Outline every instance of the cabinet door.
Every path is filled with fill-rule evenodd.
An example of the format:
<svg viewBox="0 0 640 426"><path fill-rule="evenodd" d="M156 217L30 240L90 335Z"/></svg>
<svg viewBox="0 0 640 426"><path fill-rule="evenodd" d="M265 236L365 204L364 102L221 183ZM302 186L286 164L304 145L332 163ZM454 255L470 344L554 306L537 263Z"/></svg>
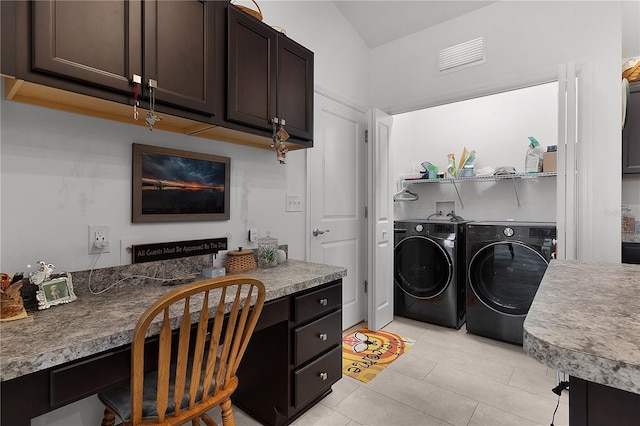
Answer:
<svg viewBox="0 0 640 426"><path fill-rule="evenodd" d="M269 131L272 129L271 120L275 117L276 105L276 59L275 52L277 40L277 32L269 27L233 6L229 6L228 13L228 69L227 120L233 122Z"/></svg>
<svg viewBox="0 0 640 426"><path fill-rule="evenodd" d="M158 85L155 95L155 101L211 115L219 115L222 99L222 85L220 63L224 58L224 44L219 45L218 32L224 37L224 28L218 28L217 14L224 12L219 1L207 1L190 0L186 1L144 1L144 74L143 81L146 87L150 79L156 80ZM220 101L220 107L215 103Z"/></svg>
<svg viewBox="0 0 640 426"><path fill-rule="evenodd" d="M637 176L640 172L640 82L631 84L630 95L628 101L627 118L626 125L622 132L623 138L623 160L622 171L624 176Z"/></svg>
<svg viewBox="0 0 640 426"><path fill-rule="evenodd" d="M32 70L38 71L124 92L131 92L130 81L134 73L142 75L141 35L140 27L141 17L141 1L112 0L100 1L51 1L32 1L33 13Z"/></svg>
<svg viewBox="0 0 640 426"><path fill-rule="evenodd" d="M313 115L314 57L312 52L284 36L278 36L277 113L278 117L285 120L287 132L293 137L305 140L313 140Z"/></svg>

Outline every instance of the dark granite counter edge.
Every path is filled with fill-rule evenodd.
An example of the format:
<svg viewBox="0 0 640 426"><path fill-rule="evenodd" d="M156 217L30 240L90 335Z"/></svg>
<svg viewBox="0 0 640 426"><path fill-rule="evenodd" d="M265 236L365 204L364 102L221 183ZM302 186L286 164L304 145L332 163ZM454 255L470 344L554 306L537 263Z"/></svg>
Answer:
<svg viewBox="0 0 640 426"><path fill-rule="evenodd" d="M638 365L633 365L572 350L566 349L537 338L528 331L525 322L523 349L530 357L555 370L581 379L593 382L634 393L640 394L640 370Z"/></svg>
<svg viewBox="0 0 640 426"><path fill-rule="evenodd" d="M134 320L131 329L105 336L84 340L75 344L54 350L22 356L7 360L3 355L1 360L0 381L4 381L63 364L113 349L125 345L130 344L135 322ZM333 266L297 261L288 261L288 267L300 267L319 268L325 271L311 278L300 278L302 281L282 286L270 286L267 280L263 280L267 288L266 301L274 300L287 295L312 288L341 278L347 275L347 270L342 267ZM273 274L278 271L274 268L270 270L262 270L258 269L246 272L247 275Z"/></svg>
<svg viewBox="0 0 640 426"><path fill-rule="evenodd" d="M636 289L640 284L640 270L634 265L603 262L567 260L554 260L550 264L539 287L524 324L524 336L523 349L529 356L554 369L574 377L633 393L640 394L640 359L632 355L637 345L637 323L631 320L637 311L631 307L638 305L635 297ZM612 304L621 297L629 302L614 309ZM627 326L622 328L616 321L626 321ZM598 291L593 291L590 286L597 286Z"/></svg>

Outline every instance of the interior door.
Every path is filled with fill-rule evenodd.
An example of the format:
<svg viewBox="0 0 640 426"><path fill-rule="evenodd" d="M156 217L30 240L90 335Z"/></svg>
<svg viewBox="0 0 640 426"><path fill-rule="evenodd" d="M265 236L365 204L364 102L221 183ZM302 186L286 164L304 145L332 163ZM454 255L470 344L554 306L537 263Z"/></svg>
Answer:
<svg viewBox="0 0 640 426"><path fill-rule="evenodd" d="M309 177L309 257L310 261L347 267L347 276L343 278L343 325L345 329L364 320L366 308L365 281L365 268L366 252L365 248L366 232L365 224L366 166L365 134L366 124L365 114L316 93L315 97L314 118L315 127L314 148L308 151ZM313 228L317 228L314 236Z"/></svg>
<svg viewBox="0 0 640 426"><path fill-rule="evenodd" d="M379 110L373 110L369 112L367 161L368 167L368 240L367 244L368 250L367 280L369 284L368 305L368 328L373 331L378 330L393 320L393 218L392 191L390 174L389 147L392 121L392 117Z"/></svg>

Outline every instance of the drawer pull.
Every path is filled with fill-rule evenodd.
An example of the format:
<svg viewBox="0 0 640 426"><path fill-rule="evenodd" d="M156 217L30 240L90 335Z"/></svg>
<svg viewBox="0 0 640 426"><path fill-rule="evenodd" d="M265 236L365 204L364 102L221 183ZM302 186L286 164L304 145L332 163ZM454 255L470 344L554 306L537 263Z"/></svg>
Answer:
<svg viewBox="0 0 640 426"><path fill-rule="evenodd" d="M320 378L324 381L327 380L328 376L328 373L324 372L323 372L319 374Z"/></svg>
<svg viewBox="0 0 640 426"><path fill-rule="evenodd" d="M328 299L326 298L324 298L319 300L320 305L325 306L329 305L328 304Z"/></svg>
<svg viewBox="0 0 640 426"><path fill-rule="evenodd" d="M325 341L327 340L328 336L326 333L320 333L319 336L320 340Z"/></svg>

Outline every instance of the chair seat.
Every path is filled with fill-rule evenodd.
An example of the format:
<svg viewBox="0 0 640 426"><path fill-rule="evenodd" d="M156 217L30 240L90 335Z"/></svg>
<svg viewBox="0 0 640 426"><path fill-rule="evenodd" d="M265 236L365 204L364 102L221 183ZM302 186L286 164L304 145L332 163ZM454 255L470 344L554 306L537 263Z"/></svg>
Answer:
<svg viewBox="0 0 640 426"><path fill-rule="evenodd" d="M98 398L107 406L112 409L121 420L125 422L131 421L131 398L130 381L126 381L116 386L98 394ZM143 419L148 419L157 418L158 414L156 410L156 394L158 379L157 369L145 374L144 382L143 397ZM173 363L170 372L170 381L168 399L167 415L175 413L175 408L174 397L175 387L174 383L176 367ZM184 393L181 404L181 410L188 408L190 399L190 392L188 388L192 372L188 371ZM196 398L196 402L201 402L203 393L202 384L197 388ZM203 363L201 378L204 374L204 370L206 363ZM215 385L215 380L213 380L209 394ZM191 365L191 359L189 359L189 365Z"/></svg>

